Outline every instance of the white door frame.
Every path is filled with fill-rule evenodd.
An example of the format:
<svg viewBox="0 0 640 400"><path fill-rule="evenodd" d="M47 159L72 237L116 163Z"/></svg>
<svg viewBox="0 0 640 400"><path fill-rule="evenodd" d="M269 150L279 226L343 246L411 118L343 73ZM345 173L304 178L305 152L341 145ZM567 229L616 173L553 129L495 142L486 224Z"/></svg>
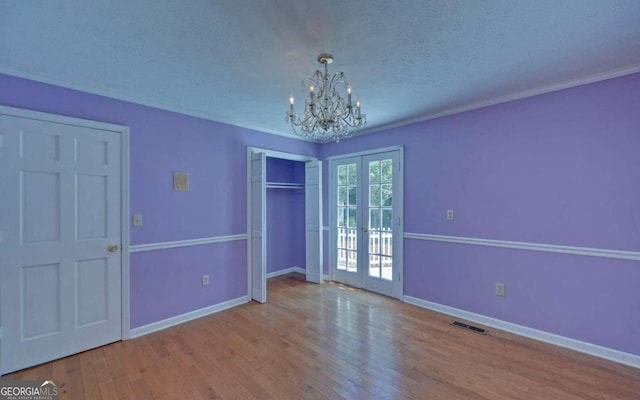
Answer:
<svg viewBox="0 0 640 400"><path fill-rule="evenodd" d="M0 105L0 114L10 116L44 121L90 128L111 132L120 136L121 166L120 164L121 194L120 202L121 212L121 250L120 254L121 272L121 340L128 339L130 335L130 275L129 252L129 239L130 235L129 226L129 127L114 124L59 115L5 106ZM0 374L4 372L4 368L0 363ZM2 243L2 236L0 230L0 246ZM0 134L0 149L2 146L2 139Z"/></svg>
<svg viewBox="0 0 640 400"><path fill-rule="evenodd" d="M404 272L403 248L404 236L403 234L404 228L404 147L400 145L332 156L327 158L329 163L328 167L329 175L328 180L329 184L328 193L329 202L328 206L329 216L329 244L328 252L329 264L329 278L334 281L334 270L333 266L337 261L336 249L333 247L337 240L337 233L334 221L336 221L337 194L333 182L334 177L332 171L334 162L344 159L359 157L394 151L399 151L399 165L402 172L401 177L397 183L397 189L402 197L398 205L398 226L399 234L397 238L393 238L395 243L400 243L399 247L394 245L394 266L397 266L399 275L398 292L396 298L402 299L404 295Z"/></svg>
<svg viewBox="0 0 640 400"><path fill-rule="evenodd" d="M251 227L252 208L251 187L251 153L264 153L266 157L277 158L301 162L320 161L315 157L307 156L255 147L249 146L247 148L247 230L248 234L247 253L247 293L250 299L251 298L252 290L252 267L251 262L252 258ZM320 204L320 209L322 209L322 204ZM322 248L319 253L322 254Z"/></svg>

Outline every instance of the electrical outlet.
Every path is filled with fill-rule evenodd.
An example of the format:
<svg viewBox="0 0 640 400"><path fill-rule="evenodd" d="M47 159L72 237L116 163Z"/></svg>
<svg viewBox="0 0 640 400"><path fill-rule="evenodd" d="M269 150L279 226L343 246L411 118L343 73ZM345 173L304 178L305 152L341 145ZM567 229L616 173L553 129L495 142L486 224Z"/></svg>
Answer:
<svg viewBox="0 0 640 400"><path fill-rule="evenodd" d="M496 290L496 296L506 297L505 285L504 283L496 283L495 292Z"/></svg>
<svg viewBox="0 0 640 400"><path fill-rule="evenodd" d="M202 278L202 286L205 286L209 285L209 275L203 275Z"/></svg>
<svg viewBox="0 0 640 400"><path fill-rule="evenodd" d="M452 209L448 209L446 215L447 220L453 220L454 218L454 210Z"/></svg>

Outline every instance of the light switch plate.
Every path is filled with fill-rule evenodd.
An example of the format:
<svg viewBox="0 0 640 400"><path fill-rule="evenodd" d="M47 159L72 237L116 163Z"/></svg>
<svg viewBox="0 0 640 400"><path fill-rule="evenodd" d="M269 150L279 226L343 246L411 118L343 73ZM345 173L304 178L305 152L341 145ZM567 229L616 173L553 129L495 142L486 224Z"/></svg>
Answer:
<svg viewBox="0 0 640 400"><path fill-rule="evenodd" d="M189 191L189 175L188 173L180 172L174 172L173 175L173 185L174 191Z"/></svg>
<svg viewBox="0 0 640 400"><path fill-rule="evenodd" d="M133 226L142 226L142 215L140 214L137 214L133 215Z"/></svg>
<svg viewBox="0 0 640 400"><path fill-rule="evenodd" d="M448 209L446 214L447 220L453 220L454 218L454 210L452 209Z"/></svg>

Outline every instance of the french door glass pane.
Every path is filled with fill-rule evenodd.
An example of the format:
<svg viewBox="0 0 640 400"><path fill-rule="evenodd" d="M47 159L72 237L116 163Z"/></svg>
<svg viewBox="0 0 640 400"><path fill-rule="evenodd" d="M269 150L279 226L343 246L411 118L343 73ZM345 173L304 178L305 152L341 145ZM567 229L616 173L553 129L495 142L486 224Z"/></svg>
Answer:
<svg viewBox="0 0 640 400"><path fill-rule="evenodd" d="M392 159L377 161L370 161L368 167L369 174L368 191L368 218L369 238L367 263L368 261L368 273L370 277L386 280L392 280L393 270L392 247L393 240L392 229L393 216L392 209L393 204L392 179Z"/></svg>
<svg viewBox="0 0 640 400"><path fill-rule="evenodd" d="M386 185L381 185L382 195L382 206L386 206L389 207L392 205L392 185L388 184L384 184Z"/></svg>
<svg viewBox="0 0 640 400"><path fill-rule="evenodd" d="M347 188L345 187L339 187L338 190L338 206L346 206L347 204Z"/></svg>
<svg viewBox="0 0 640 400"><path fill-rule="evenodd" d="M378 161L373 161L375 162L370 162L369 167L369 183L379 183L380 181L380 162Z"/></svg>
<svg viewBox="0 0 640 400"><path fill-rule="evenodd" d="M388 280L392 280L392 271L393 273L392 265L393 265L391 257L381 257L382 279Z"/></svg>
<svg viewBox="0 0 640 400"><path fill-rule="evenodd" d="M337 265L337 269L340 270L346 270L347 267L346 250L342 249L338 249Z"/></svg>
<svg viewBox="0 0 640 400"><path fill-rule="evenodd" d="M349 207L348 212L348 226L354 228L358 227L357 226L357 208L355 207Z"/></svg>
<svg viewBox="0 0 640 400"><path fill-rule="evenodd" d="M357 252L355 251L348 251L348 255L347 270L349 272L356 272L357 270Z"/></svg>
<svg viewBox="0 0 640 400"><path fill-rule="evenodd" d="M349 164L347 165L348 173L347 184L352 185L358 184L357 183L357 175L358 173L356 164Z"/></svg>
<svg viewBox="0 0 640 400"><path fill-rule="evenodd" d="M338 207L337 214L337 225L339 228L342 227L346 227L347 221L347 209L344 207Z"/></svg>
<svg viewBox="0 0 640 400"><path fill-rule="evenodd" d="M384 183L388 182L392 182L392 159L387 159L389 160L385 160L381 161L381 166L382 172L381 177L383 178L380 180Z"/></svg>
<svg viewBox="0 0 640 400"><path fill-rule="evenodd" d="M390 208L384 208L380 211L382 211L382 224L383 230L388 230L390 231L392 227L392 209Z"/></svg>
<svg viewBox="0 0 640 400"><path fill-rule="evenodd" d="M378 209L370 209L369 228L371 230L375 229L379 230L380 228L380 210Z"/></svg>
<svg viewBox="0 0 640 400"><path fill-rule="evenodd" d="M379 207L380 205L381 200L380 191L380 186L376 184L374 184L369 186L369 205L373 207Z"/></svg>
<svg viewBox="0 0 640 400"><path fill-rule="evenodd" d="M345 185L347 182L347 166L345 165L341 165L339 166L338 167L338 185Z"/></svg>
<svg viewBox="0 0 640 400"><path fill-rule="evenodd" d="M376 255L370 255L369 258L369 276L373 277L380 278L380 257Z"/></svg>

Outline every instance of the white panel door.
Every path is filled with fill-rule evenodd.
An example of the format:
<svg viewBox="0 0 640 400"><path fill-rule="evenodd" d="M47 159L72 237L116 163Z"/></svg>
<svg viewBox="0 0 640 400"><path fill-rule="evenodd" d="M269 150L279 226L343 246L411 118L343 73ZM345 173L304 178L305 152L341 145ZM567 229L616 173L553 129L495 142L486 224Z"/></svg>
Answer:
<svg viewBox="0 0 640 400"><path fill-rule="evenodd" d="M321 161L310 161L305 163L305 232L306 254L306 281L317 283L322 283L323 279L322 238L322 209L321 205L322 187L322 182L321 175L322 165Z"/></svg>
<svg viewBox="0 0 640 400"><path fill-rule="evenodd" d="M251 265L252 299L264 304L267 300L266 277L266 157L264 153L252 153L251 158Z"/></svg>
<svg viewBox="0 0 640 400"><path fill-rule="evenodd" d="M71 123L52 122L44 119L0 114L0 176L2 180L0 203L0 290L0 317L3 333L1 344L1 372L7 373L116 341L121 338L121 175L120 133L82 126Z"/></svg>

